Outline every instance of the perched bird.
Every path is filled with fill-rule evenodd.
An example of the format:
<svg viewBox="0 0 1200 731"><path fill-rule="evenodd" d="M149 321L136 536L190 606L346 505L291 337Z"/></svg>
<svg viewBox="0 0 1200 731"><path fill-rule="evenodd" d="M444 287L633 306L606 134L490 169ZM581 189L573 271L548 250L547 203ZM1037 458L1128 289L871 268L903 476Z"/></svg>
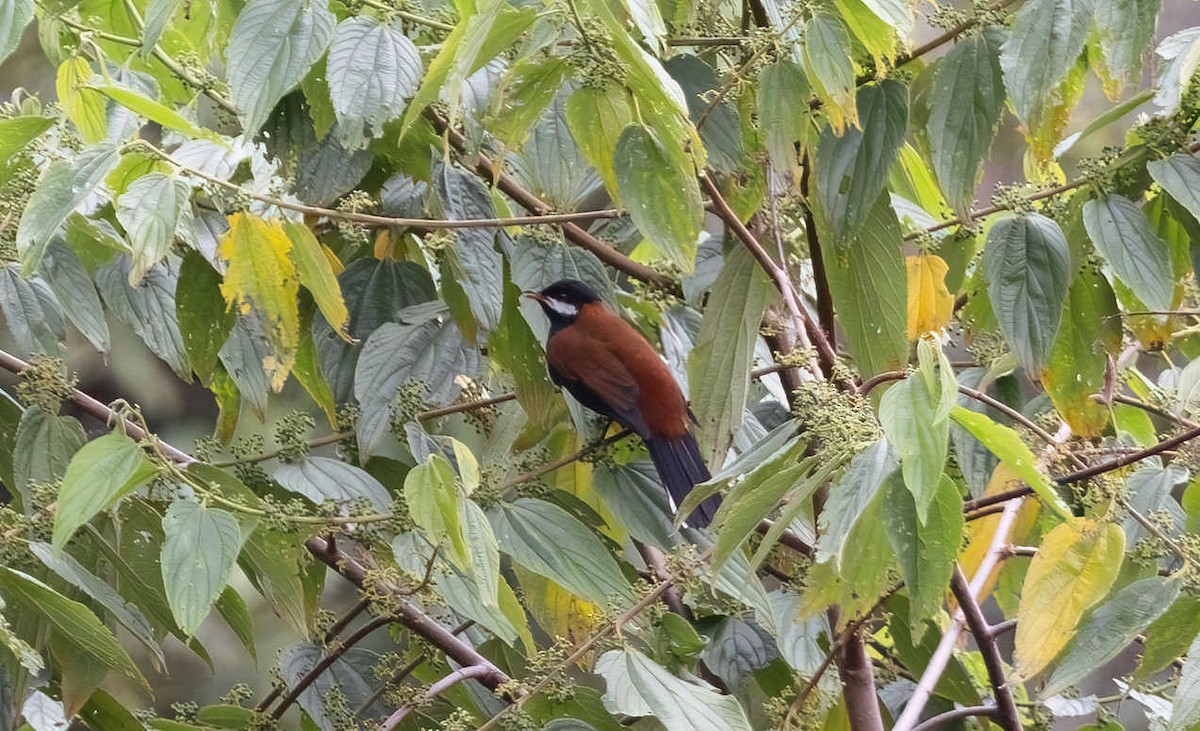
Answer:
<svg viewBox="0 0 1200 731"><path fill-rule="evenodd" d="M584 406L621 424L641 437L676 509L695 485L711 478L689 427L694 420L680 388L662 358L637 330L607 308L592 288L577 280L562 279L539 291L522 293L539 303L551 323L546 348L550 377ZM686 520L693 527L708 526L720 502L715 496L699 505Z"/></svg>

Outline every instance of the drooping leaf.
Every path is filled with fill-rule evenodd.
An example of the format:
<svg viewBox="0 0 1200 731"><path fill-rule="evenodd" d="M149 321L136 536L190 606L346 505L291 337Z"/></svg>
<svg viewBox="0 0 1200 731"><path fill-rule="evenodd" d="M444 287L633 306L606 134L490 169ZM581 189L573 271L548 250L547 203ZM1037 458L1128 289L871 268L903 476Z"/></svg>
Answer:
<svg viewBox="0 0 1200 731"><path fill-rule="evenodd" d="M73 250L61 239L55 238L49 244L39 272L62 307L64 314L98 351L106 354L111 346L109 329L94 282Z"/></svg>
<svg viewBox="0 0 1200 731"><path fill-rule="evenodd" d="M179 263L170 258L150 269L137 287L129 286L129 273L133 263L128 256L120 256L97 272L96 281L101 297L112 313L137 333L154 354L166 362L181 378L190 379L192 369L179 327L176 311L175 293L179 279Z"/></svg>
<svg viewBox="0 0 1200 731"><path fill-rule="evenodd" d="M1019 8L1009 34L1002 47L1000 61L1006 86L1019 118L1031 127L1036 124L1053 91L1066 77L1084 47L1093 16L1093 0L1035 0Z"/></svg>
<svg viewBox="0 0 1200 731"><path fill-rule="evenodd" d="M300 282L311 294L326 322L336 331L344 336L349 318L349 314L337 281L337 273L334 269L335 256L318 241L307 225L288 220L282 226L292 244L289 253L294 264Z"/></svg>
<svg viewBox="0 0 1200 731"><path fill-rule="evenodd" d="M465 292L474 320L485 331L494 329L499 322L503 298L503 258L495 247L496 235L493 228L466 228L455 231L457 262L461 265L461 278L458 283ZM476 177L454 165L440 164L435 167L433 187L446 217L455 220L490 218L496 214L488 188Z"/></svg>
<svg viewBox="0 0 1200 731"><path fill-rule="evenodd" d="M88 59L82 56L73 56L63 61L58 67L55 84L57 95L67 116L76 127L84 141L88 143L97 143L104 139L108 130L106 113L108 100L101 94L90 87L94 71Z"/></svg>
<svg viewBox="0 0 1200 731"><path fill-rule="evenodd" d="M724 100L709 109L712 96L721 85L712 67L696 56L681 53L664 62L664 68L678 83L686 98L690 117L698 125L703 118L700 136L705 148L710 168L723 173L733 173L738 171L745 151L738 111L735 106Z"/></svg>
<svg viewBox="0 0 1200 731"><path fill-rule="evenodd" d="M132 253L133 265L129 274L131 286L137 286L147 271L165 257L173 243L180 218L190 199L191 189L188 184L161 173L150 173L135 180L118 199L116 213L118 220L125 229Z"/></svg>
<svg viewBox="0 0 1200 731"><path fill-rule="evenodd" d="M189 249L183 256L175 295L176 313L183 344L193 368L205 383L210 380L217 365L218 356L237 319L236 313L229 309L220 290L222 278L201 254Z"/></svg>
<svg viewBox="0 0 1200 731"><path fill-rule="evenodd" d="M434 454L408 472L404 484L404 493L410 515L431 544L441 549L463 573L470 571L471 552L464 530L462 515L465 496L457 485L455 472L449 461L440 454Z"/></svg>
<svg viewBox="0 0 1200 731"><path fill-rule="evenodd" d="M226 54L226 75L230 86L232 101L239 111L244 131L249 135L256 133L265 121L277 102L301 81L312 66L324 53L334 34L336 19L328 9L324 0L298 3L287 0L251 0L240 12L230 32Z"/></svg>
<svg viewBox="0 0 1200 731"><path fill-rule="evenodd" d="M113 432L93 440L80 449L72 459L63 476L55 512L52 542L55 550L61 550L75 531L98 513L111 507L124 496L152 479L159 471L150 461L137 443L123 434Z"/></svg>
<svg viewBox="0 0 1200 731"><path fill-rule="evenodd" d="M758 124L763 136L763 141L773 165L778 169L786 169L797 163L795 143L805 138L809 123L804 115L796 113L798 107L811 97L812 91L802 68L794 62L785 59L764 67L758 77Z"/></svg>
<svg viewBox="0 0 1200 731"><path fill-rule="evenodd" d="M54 414L35 404L25 409L17 428L13 453L13 466L16 489L28 500L31 486L37 482L53 482L65 474L72 458L86 442L86 436L80 422L73 417Z"/></svg>
<svg viewBox="0 0 1200 731"><path fill-rule="evenodd" d="M1200 720L1200 639L1195 639L1188 648L1186 657L1177 686L1170 719L1172 726L1181 728L1190 727Z"/></svg>
<svg viewBox="0 0 1200 731"><path fill-rule="evenodd" d="M658 253L681 267L684 272L690 272L694 265L696 246L703 219L703 205L696 177L689 161L672 150L663 140L660 132L644 124L632 123L623 128L614 150L614 173L621 200L641 233L652 243Z"/></svg>
<svg viewBox="0 0 1200 731"><path fill-rule="evenodd" d="M920 519L911 493L895 475L887 483L882 513L889 540L897 556L910 602L909 625L918 637L925 627L924 620L935 616L953 572L963 529L962 501L957 485L943 474L926 520Z"/></svg>
<svg viewBox="0 0 1200 731"><path fill-rule="evenodd" d="M1084 223L1089 238L1120 280L1151 310L1165 310L1170 308L1174 297L1174 277L1166 245L1152 228L1144 212L1130 200L1118 194L1110 194L1086 203L1083 210Z"/></svg>
<svg viewBox="0 0 1200 731"><path fill-rule="evenodd" d="M42 279L23 279L16 265L0 266L0 310L20 354L27 356L40 353L52 355L58 353L58 344L66 338L65 325L60 307L53 293Z"/></svg>
<svg viewBox="0 0 1200 731"><path fill-rule="evenodd" d="M1125 537L1119 526L1094 521L1086 518L1073 518L1052 529L1043 539L1037 554L1031 561L1021 593L1014 653L1017 675L1025 679L1036 675L1063 650L1077 631L1084 613L1104 598L1115 579L1124 553Z"/></svg>
<svg viewBox="0 0 1200 731"><path fill-rule="evenodd" d="M0 62L2 62L17 48L24 32L34 15L35 0L6 0L0 4ZM6 155L0 154L0 160Z"/></svg>
<svg viewBox="0 0 1200 731"><path fill-rule="evenodd" d="M228 512L185 500L176 500L163 517L163 531L166 537L162 547L162 576L168 602L181 630L187 635L193 635L207 615L213 603L228 584L230 573L240 551L244 539L236 517Z"/></svg>
<svg viewBox="0 0 1200 731"><path fill-rule="evenodd" d="M1111 99L1115 99L1123 83L1133 80L1141 68L1143 56L1151 46L1155 36L1155 27L1162 0L1116 0L1095 3L1095 23L1106 72L1105 87Z"/></svg>
<svg viewBox="0 0 1200 731"><path fill-rule="evenodd" d="M1164 159L1153 161L1147 164L1147 169L1155 181L1176 201L1200 222L1200 159L1193 155L1176 154Z"/></svg>
<svg viewBox="0 0 1200 731"><path fill-rule="evenodd" d="M229 229L220 240L220 255L228 264L221 290L228 304L244 316L253 310L263 318L263 329L272 352L261 364L270 379L272 390L279 391L285 382L295 358L299 340L298 283L296 268L290 257L292 243L278 220L267 221L247 213L235 213L229 217Z"/></svg>
<svg viewBox="0 0 1200 731"><path fill-rule="evenodd" d="M701 727L715 731L749 731L752 727L741 706L733 696L718 694L707 688L681 680L653 661L636 650L609 650L596 663L596 672L605 678L607 687L604 697L605 708L611 713L618 713L634 716L652 716L669 731L690 731Z"/></svg>
<svg viewBox="0 0 1200 731"><path fill-rule="evenodd" d="M311 683L301 689L300 681L310 674L318 664L326 661L326 650L319 645L305 642L285 647L280 651L280 667L285 685L290 689L299 690L297 701L314 727L320 731L333 731L352 719L351 710L363 705L365 714L373 717L381 715L383 706L372 692L370 668L379 660L374 653L360 647L351 648L328 664L328 668L315 676Z"/></svg>
<svg viewBox="0 0 1200 731"><path fill-rule="evenodd" d="M940 332L948 326L954 310L954 296L948 289L945 282L948 266L944 259L935 254L922 253L905 257L907 280L907 335L909 340L915 340L925 334Z"/></svg>
<svg viewBox="0 0 1200 731"><path fill-rule="evenodd" d="M423 72L419 51L398 25L382 23L368 16L357 16L343 21L337 26L326 64L326 73L334 111L338 119L338 130L348 148L360 147L365 127L372 136L379 136L385 123L399 116L404 107L404 102L416 92Z"/></svg>
<svg viewBox="0 0 1200 731"><path fill-rule="evenodd" d="M819 521L820 535L816 548L816 560L820 563L832 558L837 566L841 565L846 542L853 529L888 479L900 467L899 462L886 439L880 439L856 455L843 475L830 489L826 509L822 510Z"/></svg>
<svg viewBox="0 0 1200 731"><path fill-rule="evenodd" d="M815 14L805 25L801 45L803 66L811 86L816 92L828 114L833 131L839 134L845 130L847 124L858 124L858 111L856 105L856 81L851 49L851 40L845 26L837 16L823 12Z"/></svg>
<svg viewBox="0 0 1200 731"><path fill-rule="evenodd" d="M344 506L358 499L365 499L380 513L389 512L392 503L391 496L380 482L363 469L334 458L310 455L299 461L284 464L277 468L272 475L273 479L286 489L303 495L319 506L329 499Z"/></svg>
<svg viewBox="0 0 1200 731"><path fill-rule="evenodd" d="M48 129L54 122L50 119L38 116L19 116L0 120L0 163L5 162ZM0 60L4 56L2 43L0 43ZM18 5L26 0L16 0ZM0 12L2 12L4 6L0 6ZM0 28L4 27L0 21Z"/></svg>
<svg viewBox="0 0 1200 731"><path fill-rule="evenodd" d="M988 295L1001 330L1021 365L1030 375L1039 373L1049 354L1057 333L1070 280L1070 254L1065 236L1054 221L1039 214L1027 214L1000 221L990 229L984 251L984 264L988 281Z"/></svg>
<svg viewBox="0 0 1200 731"><path fill-rule="evenodd" d="M571 134L590 163L596 168L615 203L620 203L620 193L614 166L616 144L622 132L633 120L633 113L625 90L616 84L598 88L585 85L572 92L566 103L565 116Z"/></svg>

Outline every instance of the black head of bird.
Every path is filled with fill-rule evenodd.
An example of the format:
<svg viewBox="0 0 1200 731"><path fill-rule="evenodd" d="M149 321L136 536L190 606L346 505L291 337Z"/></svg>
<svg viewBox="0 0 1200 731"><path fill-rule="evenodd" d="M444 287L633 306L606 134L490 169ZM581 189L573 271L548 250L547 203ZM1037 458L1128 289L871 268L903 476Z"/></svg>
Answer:
<svg viewBox="0 0 1200 731"><path fill-rule="evenodd" d="M565 279L556 282L539 291L522 293L538 302L551 323L546 348L550 378L586 407L613 420L639 435L649 448L650 456L676 508L695 485L711 478L691 431L692 417L682 392L663 359L638 331L606 307L594 290L579 280ZM701 527L709 524L719 503L715 497L703 502L688 518L689 525Z"/></svg>

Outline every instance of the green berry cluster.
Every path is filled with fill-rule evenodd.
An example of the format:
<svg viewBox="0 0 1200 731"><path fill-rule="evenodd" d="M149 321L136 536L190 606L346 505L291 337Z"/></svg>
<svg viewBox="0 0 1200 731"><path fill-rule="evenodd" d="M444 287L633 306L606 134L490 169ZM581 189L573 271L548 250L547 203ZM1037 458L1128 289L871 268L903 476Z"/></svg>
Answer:
<svg viewBox="0 0 1200 731"><path fill-rule="evenodd" d="M64 361L60 358L55 358L39 355L31 359L29 368L21 373L22 380L17 387L18 396L27 404L36 405L49 413L57 413L62 403L72 397L77 382L76 378L68 373Z"/></svg>
<svg viewBox="0 0 1200 731"><path fill-rule="evenodd" d="M315 419L307 413L294 410L282 417L275 427L275 442L280 445L278 457L281 461L288 463L302 460L308 453L310 448L308 442L310 432L316 425Z"/></svg>

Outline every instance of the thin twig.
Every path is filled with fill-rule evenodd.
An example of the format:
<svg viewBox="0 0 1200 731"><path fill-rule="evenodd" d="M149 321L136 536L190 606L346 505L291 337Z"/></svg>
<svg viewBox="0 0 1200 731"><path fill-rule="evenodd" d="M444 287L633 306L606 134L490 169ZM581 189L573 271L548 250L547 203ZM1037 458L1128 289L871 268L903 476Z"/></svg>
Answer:
<svg viewBox="0 0 1200 731"><path fill-rule="evenodd" d="M318 677L351 648L378 629L397 620L392 617L379 617L365 624L327 654L302 677L295 684L289 692L270 714L271 718L277 720L281 718L291 705L297 701L302 693L314 683Z"/></svg>
<svg viewBox="0 0 1200 731"><path fill-rule="evenodd" d="M999 715L999 710L994 706L971 706L950 710L932 717L914 727L913 731L929 731L951 722L972 717L993 717Z"/></svg>
<svg viewBox="0 0 1200 731"><path fill-rule="evenodd" d="M381 731L391 731L399 725L419 704L435 699L454 685L469 679L482 677L491 671L488 667L475 665L461 668L452 672L433 684L423 693L391 714L380 727Z"/></svg>

